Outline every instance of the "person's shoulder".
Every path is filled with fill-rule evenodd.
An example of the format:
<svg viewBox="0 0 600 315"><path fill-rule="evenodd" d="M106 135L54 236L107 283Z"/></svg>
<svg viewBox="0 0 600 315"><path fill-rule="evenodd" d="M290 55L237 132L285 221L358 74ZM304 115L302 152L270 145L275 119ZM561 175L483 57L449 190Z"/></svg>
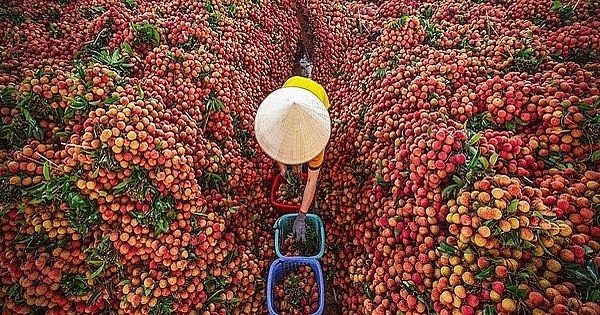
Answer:
<svg viewBox="0 0 600 315"><path fill-rule="evenodd" d="M299 76L292 76L285 82L283 86L294 86L303 85L318 84L317 82L305 77Z"/></svg>

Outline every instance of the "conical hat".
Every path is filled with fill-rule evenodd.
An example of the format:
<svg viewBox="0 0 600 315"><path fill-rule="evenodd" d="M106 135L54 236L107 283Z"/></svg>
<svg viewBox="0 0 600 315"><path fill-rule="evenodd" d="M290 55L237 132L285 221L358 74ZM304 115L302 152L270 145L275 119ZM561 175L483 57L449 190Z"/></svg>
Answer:
<svg viewBox="0 0 600 315"><path fill-rule="evenodd" d="M306 163L318 155L325 147L329 139L331 131L330 118L327 110L319 98L309 91L298 87L284 87L273 92L266 97L260 105L257 111L254 128L257 141L265 153L277 161L289 165L296 165Z"/></svg>

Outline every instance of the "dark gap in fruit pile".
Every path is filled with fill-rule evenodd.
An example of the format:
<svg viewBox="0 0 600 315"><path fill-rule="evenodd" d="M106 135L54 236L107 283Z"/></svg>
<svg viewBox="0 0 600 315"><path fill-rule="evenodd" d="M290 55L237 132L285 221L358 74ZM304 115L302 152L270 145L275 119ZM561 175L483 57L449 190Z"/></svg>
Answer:
<svg viewBox="0 0 600 315"><path fill-rule="evenodd" d="M301 61L304 57L312 64L314 64L313 56L314 48L313 41L313 37L311 29L307 21L307 17L301 8L297 8L296 14L300 27L300 40L297 44L297 48L294 57L295 61L293 65L292 74L296 76L307 76L307 72L303 69Z"/></svg>
<svg viewBox="0 0 600 315"><path fill-rule="evenodd" d="M274 293L276 297L275 308L279 314L311 314L317 311L319 306L319 291L315 273L310 266L300 266L295 270L288 273L274 288Z"/></svg>
<svg viewBox="0 0 600 315"><path fill-rule="evenodd" d="M307 220L306 233L306 241L300 241L296 240L292 234L288 234L285 239L283 243L281 248L282 252L285 256L314 256L318 254L320 249L318 240L317 236L317 232L312 224Z"/></svg>
<svg viewBox="0 0 600 315"><path fill-rule="evenodd" d="M303 192L304 192L304 185L302 177L297 174L293 172L288 172L284 175L285 181L279 187L276 193L276 201L281 204L298 206L301 205Z"/></svg>

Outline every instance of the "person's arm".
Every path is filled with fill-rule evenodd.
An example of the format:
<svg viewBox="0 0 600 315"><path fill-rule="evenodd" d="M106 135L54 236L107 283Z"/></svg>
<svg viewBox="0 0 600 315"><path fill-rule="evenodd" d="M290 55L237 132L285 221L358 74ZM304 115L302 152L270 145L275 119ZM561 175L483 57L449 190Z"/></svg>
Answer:
<svg viewBox="0 0 600 315"><path fill-rule="evenodd" d="M285 173L287 168L285 164L282 163L277 161L280 171L280 174L283 176Z"/></svg>
<svg viewBox="0 0 600 315"><path fill-rule="evenodd" d="M311 204L315 195L318 178L320 173L320 169L313 170L309 168L308 173L308 178L305 187L303 195L302 202L299 212L304 214L308 213Z"/></svg>
<svg viewBox="0 0 600 315"><path fill-rule="evenodd" d="M311 204L315 194L318 177L320 172L320 168L314 169L309 168L307 182L304 190L302 202L300 209L296 218L293 225L293 230L297 241L306 241L306 234L305 219L308 213Z"/></svg>

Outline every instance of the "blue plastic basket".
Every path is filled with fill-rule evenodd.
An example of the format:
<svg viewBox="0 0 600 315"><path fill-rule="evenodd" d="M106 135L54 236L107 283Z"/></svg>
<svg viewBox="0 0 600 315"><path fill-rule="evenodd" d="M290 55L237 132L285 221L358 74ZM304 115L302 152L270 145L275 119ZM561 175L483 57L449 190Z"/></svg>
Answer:
<svg viewBox="0 0 600 315"><path fill-rule="evenodd" d="M267 302L268 310L270 315L280 315L276 311L274 300L274 288L289 272L293 271L302 266L310 266L315 273L316 281L319 292L319 307L316 312L315 312L310 315L319 315L323 313L325 302L325 286L322 268L319 262L314 259L299 257L292 257L288 258L280 258L274 261L271 265L269 271L267 285Z"/></svg>
<svg viewBox="0 0 600 315"><path fill-rule="evenodd" d="M294 214L286 214L277 219L274 225L275 233L275 251L278 258L286 257L282 252L280 247L287 236L293 234L293 224L298 213ZM305 258L320 259L324 255L325 247L325 234L324 225L320 217L314 214L307 214L305 221L306 225L312 225L317 235L317 239L319 252L312 256L308 256Z"/></svg>

